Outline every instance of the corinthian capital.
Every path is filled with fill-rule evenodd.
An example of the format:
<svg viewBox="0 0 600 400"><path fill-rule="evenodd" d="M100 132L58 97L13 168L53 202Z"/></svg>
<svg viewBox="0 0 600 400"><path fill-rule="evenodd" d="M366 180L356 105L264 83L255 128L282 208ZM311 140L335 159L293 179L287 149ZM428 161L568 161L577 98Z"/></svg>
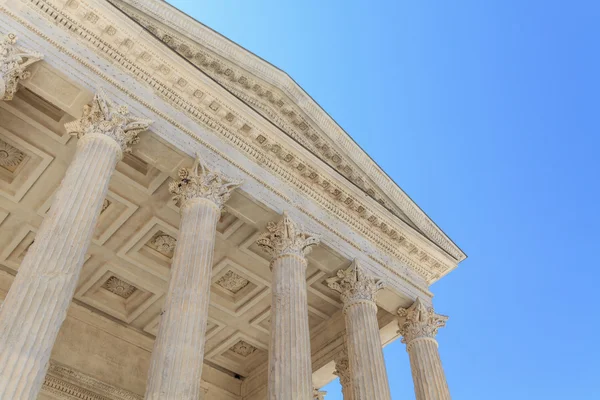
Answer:
<svg viewBox="0 0 600 400"><path fill-rule="evenodd" d="M222 208L224 204L229 198L233 190L241 185L241 182L226 180L222 174L216 171L209 170L207 166L201 162L198 154L192 168L181 168L179 171L179 180L170 182L169 189L175 201L179 202L182 208L187 201L204 198L210 200L217 205L217 207Z"/></svg>
<svg viewBox="0 0 600 400"><path fill-rule="evenodd" d="M304 256L309 253L312 247L320 242L320 236L306 232L303 228L295 223L285 211L281 220L277 222L270 222L267 226L267 232L261 235L257 240L256 244L273 257L276 257L287 254L295 254L300 256Z"/></svg>
<svg viewBox="0 0 600 400"><path fill-rule="evenodd" d="M318 389L314 389L313 394L313 399L316 400L323 400L325 399L326 391L321 391Z"/></svg>
<svg viewBox="0 0 600 400"><path fill-rule="evenodd" d="M436 314L432 307L426 307L418 297L413 304L408 308L400 308L398 311L399 321L398 319L399 329L398 333L403 336L402 342L408 344L413 340L417 338L435 338L439 328L444 327L448 318L447 316Z"/></svg>
<svg viewBox="0 0 600 400"><path fill-rule="evenodd" d="M24 49L15 45L17 41L16 35L10 32L9 34L0 36L0 100L11 100L16 92L18 87L18 81L26 79L30 76L30 72L26 70L31 64L43 59L43 55L37 52Z"/></svg>
<svg viewBox="0 0 600 400"><path fill-rule="evenodd" d="M339 377L342 387L349 387L351 383L351 379L349 363L348 354L346 350L339 352L334 359L335 365L335 369L333 374Z"/></svg>
<svg viewBox="0 0 600 400"><path fill-rule="evenodd" d="M365 274L358 260L355 259L352 265L347 270L339 270L334 277L327 279L327 283L330 288L339 292L342 300L345 306L359 300L376 301L376 295L386 284L379 279Z"/></svg>
<svg viewBox="0 0 600 400"><path fill-rule="evenodd" d="M67 133L81 138L87 134L103 134L115 140L124 152L130 152L130 146L139 142L138 134L146 130L153 121L146 119L137 118L131 115L127 105L117 105L110 101L103 89L99 89L92 101L91 105L84 106L83 116L76 120L65 124Z"/></svg>

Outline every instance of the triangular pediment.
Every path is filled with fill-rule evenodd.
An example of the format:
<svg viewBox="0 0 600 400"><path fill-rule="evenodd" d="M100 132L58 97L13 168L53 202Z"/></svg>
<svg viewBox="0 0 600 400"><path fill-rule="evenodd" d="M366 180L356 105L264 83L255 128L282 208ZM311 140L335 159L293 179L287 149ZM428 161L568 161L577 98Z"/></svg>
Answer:
<svg viewBox="0 0 600 400"><path fill-rule="evenodd" d="M114 5L196 67L202 73L207 75L275 126L282 135L287 135L337 172L339 179L345 181L373 199L404 224L459 261L467 257L402 190L301 87L284 72L203 25L175 8L160 0L109 0ZM264 146L274 146L265 139Z"/></svg>

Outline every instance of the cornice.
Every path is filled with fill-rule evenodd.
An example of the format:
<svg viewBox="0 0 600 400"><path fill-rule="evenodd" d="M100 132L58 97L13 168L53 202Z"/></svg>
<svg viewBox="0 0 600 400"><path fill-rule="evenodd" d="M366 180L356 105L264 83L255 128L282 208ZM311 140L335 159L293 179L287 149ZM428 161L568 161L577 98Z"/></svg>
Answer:
<svg viewBox="0 0 600 400"><path fill-rule="evenodd" d="M380 205L368 198L360 199L359 195L351 193L328 175L326 170L309 160L296 149L285 147L276 143L265 146L268 134L246 116L227 105L228 101L219 94L212 91L194 75L160 54L160 43L153 43L154 38L141 36L123 27L115 28L114 14L107 17L89 5L70 0L60 9L51 5L58 1L24 0L29 8L39 13L49 21L77 36L96 52L127 71L129 75L150 86L169 104L184 112L198 123L217 133L248 156L311 198L332 214L350 225L388 254L402 262L430 283L434 281L455 267L455 263L435 256L426 245L405 234L400 234L406 230L391 222ZM176 121L162 113L142 98L136 100L197 140L197 136ZM126 92L115 80L97 71L100 76ZM393 268L386 267L398 277L414 285L411 281ZM305 209L299 208L322 225L321 221ZM196 95L199 87L203 90L200 101ZM144 54L150 54L150 61L144 62ZM85 63L79 56L70 55L81 63ZM383 262L369 255L374 260L385 267ZM5 13L15 15L4 8ZM45 36L45 41L53 41ZM62 52L69 53L63 47Z"/></svg>
<svg viewBox="0 0 600 400"><path fill-rule="evenodd" d="M252 103L263 110L269 108L280 117L272 120L286 132L312 150L341 174L346 177L401 219L403 213L430 239L458 261L462 261L466 256L445 234L409 197L289 75L166 3L158 0L108 0L125 10L122 4L129 4L129 14L151 30L170 46L229 89L242 92L242 96L253 99ZM131 13L133 7L163 24L163 32L138 12ZM200 48L196 43L213 52L213 55ZM334 151L337 146L343 151Z"/></svg>

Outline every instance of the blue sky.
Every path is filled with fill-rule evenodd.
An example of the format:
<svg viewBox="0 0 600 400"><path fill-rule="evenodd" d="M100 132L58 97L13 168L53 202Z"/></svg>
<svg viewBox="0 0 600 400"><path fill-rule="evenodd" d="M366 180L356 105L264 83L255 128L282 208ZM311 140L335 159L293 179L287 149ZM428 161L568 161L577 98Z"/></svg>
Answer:
<svg viewBox="0 0 600 400"><path fill-rule="evenodd" d="M597 339L600 305L596 294L599 264L594 257L598 249L600 146L599 118L600 68L600 4L596 1L479 0L465 1L275 1L196 1L170 0L172 4L289 73L470 256L458 269L432 286L437 312L451 316L447 326L438 335L441 355L453 398L463 400L600 399L600 368ZM384 349L393 399L415 399L405 347L398 341ZM327 400L342 399L338 383L329 384Z"/></svg>

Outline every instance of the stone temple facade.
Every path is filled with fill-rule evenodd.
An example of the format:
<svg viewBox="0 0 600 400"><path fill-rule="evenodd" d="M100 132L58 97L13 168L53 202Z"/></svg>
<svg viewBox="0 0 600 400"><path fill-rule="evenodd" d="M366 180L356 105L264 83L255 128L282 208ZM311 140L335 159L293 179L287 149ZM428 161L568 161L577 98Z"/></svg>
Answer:
<svg viewBox="0 0 600 400"><path fill-rule="evenodd" d="M439 228L288 75L160 0L0 0L0 300L0 399L173 400L306 400L327 398L320 388L339 376L346 400L390 400L390 389L381 346L398 339L407 344L417 400L450 400L435 335L448 318L434 312L429 286L453 270L466 256Z"/></svg>

